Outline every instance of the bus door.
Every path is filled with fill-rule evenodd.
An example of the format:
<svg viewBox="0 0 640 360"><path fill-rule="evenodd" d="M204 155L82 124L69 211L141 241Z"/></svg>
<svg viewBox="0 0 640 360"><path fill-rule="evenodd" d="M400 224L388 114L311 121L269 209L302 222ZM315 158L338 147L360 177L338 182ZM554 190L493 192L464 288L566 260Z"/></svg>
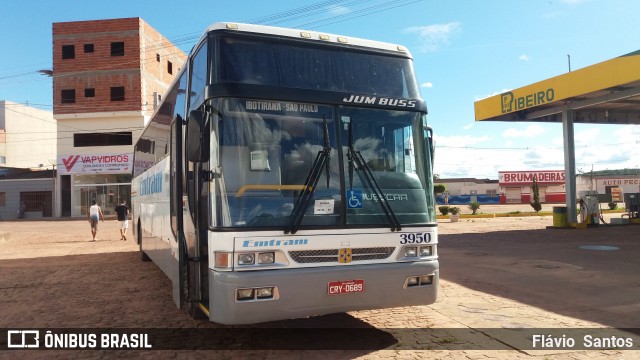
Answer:
<svg viewBox="0 0 640 360"><path fill-rule="evenodd" d="M187 259L185 288L188 313L195 317L199 316L198 304L208 305L208 236L209 220L208 211L209 173L209 124L204 112L204 90L208 82L208 45L205 41L193 54L190 61L189 82L187 94L187 109L193 110L188 112L184 142L184 158L187 211L183 217L186 242L186 253Z"/></svg>
<svg viewBox="0 0 640 360"><path fill-rule="evenodd" d="M183 220L186 240L186 272L182 275L186 276L186 298L187 308L193 317L197 315L198 303L208 306L208 244L209 222L209 184L212 178L209 166L209 152L210 126L207 115L199 110L195 110L190 113L187 121L185 139L185 152L184 157L187 211L184 212Z"/></svg>

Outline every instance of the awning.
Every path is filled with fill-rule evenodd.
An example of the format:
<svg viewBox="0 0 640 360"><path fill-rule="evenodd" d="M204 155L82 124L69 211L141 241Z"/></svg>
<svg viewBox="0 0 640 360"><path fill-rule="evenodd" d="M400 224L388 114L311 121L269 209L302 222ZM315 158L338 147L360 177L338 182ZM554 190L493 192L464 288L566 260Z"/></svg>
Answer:
<svg viewBox="0 0 640 360"><path fill-rule="evenodd" d="M640 50L622 56L538 82L475 102L475 121L523 121L546 122L562 122L561 113L563 109L574 109L574 123L617 124L640 124Z"/></svg>
<svg viewBox="0 0 640 360"><path fill-rule="evenodd" d="M475 102L475 121L536 122L561 122L563 126L565 181L567 213L569 222L575 222L577 217L575 167L574 123L611 124L640 124L640 50L622 56L538 82Z"/></svg>

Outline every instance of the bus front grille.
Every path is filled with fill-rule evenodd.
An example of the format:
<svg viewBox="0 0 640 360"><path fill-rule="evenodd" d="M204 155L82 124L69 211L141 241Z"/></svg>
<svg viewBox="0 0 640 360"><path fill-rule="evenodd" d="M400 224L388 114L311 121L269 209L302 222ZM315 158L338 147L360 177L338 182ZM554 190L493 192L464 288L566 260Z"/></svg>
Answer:
<svg viewBox="0 0 640 360"><path fill-rule="evenodd" d="M291 251L288 253L294 261L298 263L316 263L339 262L339 253L340 249L327 249L325 250ZM395 249L394 247L377 247L375 248L352 248L351 262L352 261L379 260L389 258Z"/></svg>

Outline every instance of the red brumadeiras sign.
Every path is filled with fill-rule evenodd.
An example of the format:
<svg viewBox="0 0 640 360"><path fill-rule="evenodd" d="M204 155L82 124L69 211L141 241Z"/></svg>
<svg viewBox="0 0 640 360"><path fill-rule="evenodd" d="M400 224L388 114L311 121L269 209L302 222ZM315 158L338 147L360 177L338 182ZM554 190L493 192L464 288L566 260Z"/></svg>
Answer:
<svg viewBox="0 0 640 360"><path fill-rule="evenodd" d="M501 186L508 185L529 185L533 182L534 176L538 184L560 184L565 182L565 174L564 170L543 170L539 171L503 171L499 172L499 183Z"/></svg>

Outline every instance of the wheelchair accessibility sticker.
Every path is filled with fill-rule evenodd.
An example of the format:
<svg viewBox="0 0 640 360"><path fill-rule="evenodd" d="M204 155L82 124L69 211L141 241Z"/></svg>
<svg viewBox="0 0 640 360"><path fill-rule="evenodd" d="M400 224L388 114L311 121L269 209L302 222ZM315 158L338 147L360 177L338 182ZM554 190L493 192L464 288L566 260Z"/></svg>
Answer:
<svg viewBox="0 0 640 360"><path fill-rule="evenodd" d="M363 206L363 196L362 191L358 190L348 190L347 193L347 208L352 209L358 208L362 208Z"/></svg>

